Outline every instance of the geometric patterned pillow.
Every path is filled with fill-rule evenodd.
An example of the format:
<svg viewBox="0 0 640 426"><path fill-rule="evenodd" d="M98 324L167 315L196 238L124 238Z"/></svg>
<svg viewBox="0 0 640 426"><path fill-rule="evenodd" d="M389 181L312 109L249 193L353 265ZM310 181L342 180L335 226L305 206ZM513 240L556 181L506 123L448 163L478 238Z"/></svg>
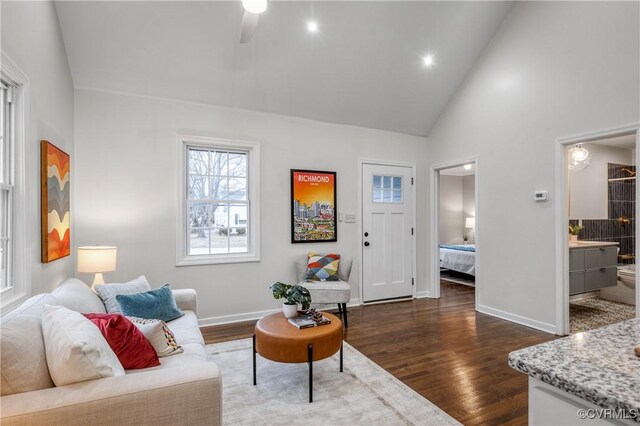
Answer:
<svg viewBox="0 0 640 426"><path fill-rule="evenodd" d="M308 268L304 278L304 280L319 281L339 281L338 271L340 256L339 254L331 254L321 255L323 254L308 253Z"/></svg>
<svg viewBox="0 0 640 426"><path fill-rule="evenodd" d="M158 319L146 319L128 316L126 318L130 320L142 333L149 341L154 348L159 357L164 357L181 353L183 352L183 348L177 344L175 337L165 322Z"/></svg>

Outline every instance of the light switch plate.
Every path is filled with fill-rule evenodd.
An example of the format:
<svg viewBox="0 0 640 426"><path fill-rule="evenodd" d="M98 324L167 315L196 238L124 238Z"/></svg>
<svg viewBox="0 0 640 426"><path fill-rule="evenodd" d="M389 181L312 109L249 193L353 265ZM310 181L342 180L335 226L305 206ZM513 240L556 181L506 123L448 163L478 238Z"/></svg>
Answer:
<svg viewBox="0 0 640 426"><path fill-rule="evenodd" d="M344 215L344 219L345 223L355 223L356 221L356 216L355 214L345 213Z"/></svg>

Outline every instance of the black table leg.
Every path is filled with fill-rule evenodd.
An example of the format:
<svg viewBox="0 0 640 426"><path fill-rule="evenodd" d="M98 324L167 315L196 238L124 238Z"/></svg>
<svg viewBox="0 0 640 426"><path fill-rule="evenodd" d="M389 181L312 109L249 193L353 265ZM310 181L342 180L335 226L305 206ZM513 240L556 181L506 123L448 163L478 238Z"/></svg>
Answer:
<svg viewBox="0 0 640 426"><path fill-rule="evenodd" d="M313 390L312 386L313 378L313 344L309 344L308 347L308 352L309 374L309 403L313 403Z"/></svg>
<svg viewBox="0 0 640 426"><path fill-rule="evenodd" d="M341 341L340 354L340 372L343 372L343 341Z"/></svg>
<svg viewBox="0 0 640 426"><path fill-rule="evenodd" d="M253 385L255 386L257 383L256 364L256 337L254 333L253 338Z"/></svg>

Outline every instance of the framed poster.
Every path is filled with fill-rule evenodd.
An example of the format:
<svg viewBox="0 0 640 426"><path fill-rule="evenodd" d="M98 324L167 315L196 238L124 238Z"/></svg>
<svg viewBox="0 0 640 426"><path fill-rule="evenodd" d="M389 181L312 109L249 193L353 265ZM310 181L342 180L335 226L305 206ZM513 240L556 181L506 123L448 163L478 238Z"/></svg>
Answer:
<svg viewBox="0 0 640 426"><path fill-rule="evenodd" d="M291 243L320 242L337 242L336 172L291 169L291 210L292 214L291 229Z"/></svg>
<svg viewBox="0 0 640 426"><path fill-rule="evenodd" d="M41 146L41 263L47 263L70 255L70 156L46 140L42 140Z"/></svg>

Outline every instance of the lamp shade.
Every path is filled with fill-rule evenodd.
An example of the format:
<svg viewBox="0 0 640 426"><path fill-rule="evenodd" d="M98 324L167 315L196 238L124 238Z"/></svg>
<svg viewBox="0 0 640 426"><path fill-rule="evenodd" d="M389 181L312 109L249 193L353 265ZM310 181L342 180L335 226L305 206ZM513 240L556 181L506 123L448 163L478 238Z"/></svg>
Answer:
<svg viewBox="0 0 640 426"><path fill-rule="evenodd" d="M465 228L475 228L475 218L473 217L467 217L465 220Z"/></svg>
<svg viewBox="0 0 640 426"><path fill-rule="evenodd" d="M77 269L79 273L98 273L116 271L116 266L117 248L109 246L86 246L78 248Z"/></svg>

